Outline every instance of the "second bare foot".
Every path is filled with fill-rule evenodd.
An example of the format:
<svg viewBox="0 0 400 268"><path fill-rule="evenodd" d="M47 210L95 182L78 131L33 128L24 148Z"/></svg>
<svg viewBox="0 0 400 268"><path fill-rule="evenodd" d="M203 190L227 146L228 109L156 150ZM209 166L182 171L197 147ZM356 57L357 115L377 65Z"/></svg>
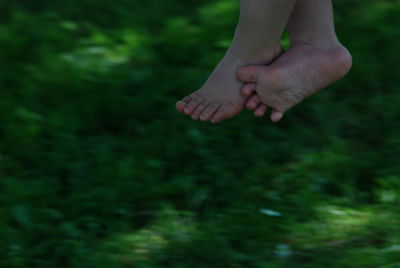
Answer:
<svg viewBox="0 0 400 268"><path fill-rule="evenodd" d="M252 65L239 68L237 72L238 77L242 82L247 83L240 91L243 96L250 97L246 104L248 109L255 110L255 116L261 117L264 115L268 107L272 107L271 121L276 122L281 120L285 112L308 97L346 75L350 69L352 64L352 59L350 53L340 44L329 49L323 49L317 48L309 44L301 43L293 46L286 52L269 66Z"/></svg>

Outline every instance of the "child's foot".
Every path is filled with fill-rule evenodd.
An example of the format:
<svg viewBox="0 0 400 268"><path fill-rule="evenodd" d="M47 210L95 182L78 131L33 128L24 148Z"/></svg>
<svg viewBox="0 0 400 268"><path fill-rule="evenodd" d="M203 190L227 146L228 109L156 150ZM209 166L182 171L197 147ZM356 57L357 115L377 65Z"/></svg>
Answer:
<svg viewBox="0 0 400 268"><path fill-rule="evenodd" d="M250 97L246 103L247 109L255 110L255 116L262 117L269 106L273 109L271 119L274 123L280 121L284 113L291 108L319 90L327 86L346 75L350 69L352 64L352 59L350 53L343 46L339 44L329 49L321 49L309 44L297 44L292 47L269 66L259 66L253 65L239 68L237 72L238 77L242 82L247 83L240 91L243 96Z"/></svg>
<svg viewBox="0 0 400 268"><path fill-rule="evenodd" d="M279 45L272 51L257 52L250 49L245 50L237 48L233 45L202 87L188 96L177 102L176 106L177 110L187 115L191 116L193 120L210 121L213 123L217 123L223 120L234 116L243 110L247 97L240 94L240 89L243 85L236 77L236 70L241 66L251 63L266 64L271 61L280 53L281 49ZM249 50L252 55L248 55ZM247 52L247 56L242 54Z"/></svg>

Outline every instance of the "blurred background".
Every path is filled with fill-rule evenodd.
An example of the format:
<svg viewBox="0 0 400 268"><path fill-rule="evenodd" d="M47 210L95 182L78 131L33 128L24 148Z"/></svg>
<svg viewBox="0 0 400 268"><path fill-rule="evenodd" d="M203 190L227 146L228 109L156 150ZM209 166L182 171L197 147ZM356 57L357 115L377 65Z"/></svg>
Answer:
<svg viewBox="0 0 400 268"><path fill-rule="evenodd" d="M252 268L291 267L400 267L400 70L400 0L335 0L337 30L340 38L354 55L354 67L349 76L291 110L281 123L274 125L266 119L256 119L248 111L217 126L193 121L175 111L175 102L181 97L198 88L221 58L230 42L238 16L238 0L118 0L56 0L0 0L0 267L145 268L247 267Z"/></svg>

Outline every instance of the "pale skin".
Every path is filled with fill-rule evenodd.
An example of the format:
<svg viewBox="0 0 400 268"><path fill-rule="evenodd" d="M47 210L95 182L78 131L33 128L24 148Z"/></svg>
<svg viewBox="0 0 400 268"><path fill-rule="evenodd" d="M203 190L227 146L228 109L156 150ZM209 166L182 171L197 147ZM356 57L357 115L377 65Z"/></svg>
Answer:
<svg viewBox="0 0 400 268"><path fill-rule="evenodd" d="M331 0L242 0L240 18L233 42L224 58L211 75L203 87L177 103L177 110L192 117L192 119L217 123L238 114L245 106L254 111L255 116L263 117L268 107L272 108L271 121L276 122L282 119L285 112L309 96L344 76L349 70L351 66L351 56L338 40L334 28ZM280 55L281 50L279 41L286 24L289 32L290 46L288 51Z"/></svg>

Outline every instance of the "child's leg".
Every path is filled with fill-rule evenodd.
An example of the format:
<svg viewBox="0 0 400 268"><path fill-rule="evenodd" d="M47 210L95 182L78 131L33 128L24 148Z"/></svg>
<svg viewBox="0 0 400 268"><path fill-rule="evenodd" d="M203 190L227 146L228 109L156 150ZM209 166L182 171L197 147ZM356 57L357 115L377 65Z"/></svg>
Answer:
<svg viewBox="0 0 400 268"><path fill-rule="evenodd" d="M176 106L179 111L191 116L196 120L208 121L210 120L215 123L236 115L243 109L246 98L240 94L240 89L242 85L237 79L235 74L238 67L248 64L266 64L273 60L280 52L280 38L295 4L296 0L241 0L240 5L240 17L233 41L225 56L203 86L197 91L178 102Z"/></svg>
<svg viewBox="0 0 400 268"><path fill-rule="evenodd" d="M312 45L322 49L329 49L341 46L336 34L335 30L332 4L332 0L303 0L297 2L293 13L288 23L288 29L290 40L290 45L293 46L303 43Z"/></svg>
<svg viewBox="0 0 400 268"><path fill-rule="evenodd" d="M283 113L309 96L344 76L349 70L351 66L351 57L347 50L341 45L336 35L333 21L332 0L303 0L298 1L288 24L288 28L291 48L269 66L249 66L238 69L238 75L241 81L251 83L242 88L243 96L250 96L253 92L258 93L249 99L246 105L249 109L255 110L255 116L263 116L268 106L273 108L271 118L275 123L282 118Z"/></svg>

